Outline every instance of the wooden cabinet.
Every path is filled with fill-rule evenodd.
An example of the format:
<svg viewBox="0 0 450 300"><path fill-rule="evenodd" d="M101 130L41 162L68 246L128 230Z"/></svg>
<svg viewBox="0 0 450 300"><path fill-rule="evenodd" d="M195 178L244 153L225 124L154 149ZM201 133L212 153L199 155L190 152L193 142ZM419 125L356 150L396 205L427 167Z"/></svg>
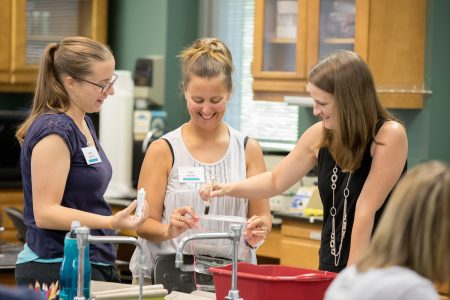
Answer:
<svg viewBox="0 0 450 300"><path fill-rule="evenodd" d="M281 246L280 248L281 240L281 233L280 229L276 228L272 228L271 232L269 236L257 251L257 255L271 258L280 259L281 255Z"/></svg>
<svg viewBox="0 0 450 300"><path fill-rule="evenodd" d="M257 250L257 255L266 257L279 259L281 265L312 269L318 269L319 263L319 253L322 222L309 223L307 219L298 219L284 218L281 229L273 229L265 243Z"/></svg>
<svg viewBox="0 0 450 300"><path fill-rule="evenodd" d="M58 1L46 0L0 0L0 23L2 35L0 37L0 46L2 50L0 54L0 92L33 92L37 74L39 61L43 51L48 43L58 41L68 36L86 36L102 42L106 42L107 14L107 0L86 0L70 1L62 0Z"/></svg>
<svg viewBox="0 0 450 300"><path fill-rule="evenodd" d="M294 95L305 96L308 71L323 57L334 51L341 49L356 51L367 61L373 72L382 103L388 108L421 108L423 104L423 96L429 92L425 89L424 74L426 7L426 0L296 0L292 1L270 0L256 0L255 5L254 59L252 68L255 99L283 101L285 96Z"/></svg>
<svg viewBox="0 0 450 300"><path fill-rule="evenodd" d="M319 263L319 254L321 230L321 224L315 223L308 223L305 221L295 221L287 219L283 221L281 233L282 235L280 264L283 265L312 269L318 269Z"/></svg>

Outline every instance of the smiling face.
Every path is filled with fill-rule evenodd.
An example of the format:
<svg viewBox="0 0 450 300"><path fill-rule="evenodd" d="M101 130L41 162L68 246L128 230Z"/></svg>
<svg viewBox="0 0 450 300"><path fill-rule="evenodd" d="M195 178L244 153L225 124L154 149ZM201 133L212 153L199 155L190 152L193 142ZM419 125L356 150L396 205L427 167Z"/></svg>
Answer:
<svg viewBox="0 0 450 300"><path fill-rule="evenodd" d="M223 75L212 78L203 78L193 75L184 92L187 103L187 108L191 117L190 122L199 127L205 129L212 129L217 127L222 122L230 95L224 83Z"/></svg>
<svg viewBox="0 0 450 300"><path fill-rule="evenodd" d="M114 72L115 68L115 60L112 58L105 61L97 61L92 63L91 67L92 73L82 78L78 78L66 77L66 89L69 94L71 102L71 107L85 113L99 112L106 98L110 95L114 95L114 85L109 85L115 78Z"/></svg>
<svg viewBox="0 0 450 300"><path fill-rule="evenodd" d="M337 126L335 107L335 100L333 95L319 88L313 84L309 82L307 88L314 102L313 107L313 113L316 117L320 117L322 121L325 128L330 130Z"/></svg>

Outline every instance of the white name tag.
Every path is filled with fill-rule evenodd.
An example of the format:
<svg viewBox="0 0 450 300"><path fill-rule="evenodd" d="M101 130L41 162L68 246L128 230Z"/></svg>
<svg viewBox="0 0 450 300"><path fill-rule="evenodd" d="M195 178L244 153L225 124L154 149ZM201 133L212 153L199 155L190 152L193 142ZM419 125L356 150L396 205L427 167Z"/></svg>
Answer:
<svg viewBox="0 0 450 300"><path fill-rule="evenodd" d="M98 152L95 146L91 146L87 147L81 148L87 164L90 165L99 163L102 161Z"/></svg>
<svg viewBox="0 0 450 300"><path fill-rule="evenodd" d="M205 181L205 173L204 168L200 167L178 167L179 182L188 183L204 183Z"/></svg>

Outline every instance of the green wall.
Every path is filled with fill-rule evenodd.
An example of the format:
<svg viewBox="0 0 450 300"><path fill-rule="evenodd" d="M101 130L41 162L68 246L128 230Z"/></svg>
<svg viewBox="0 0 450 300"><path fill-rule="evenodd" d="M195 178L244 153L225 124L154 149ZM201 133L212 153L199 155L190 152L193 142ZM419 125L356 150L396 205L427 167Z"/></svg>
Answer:
<svg viewBox="0 0 450 300"><path fill-rule="evenodd" d="M124 1L126 0L109 0L108 35L109 44L113 51L116 59L116 68L133 71L136 59L149 54L156 55L164 55L166 50L167 33L167 1L161 0L154 1L142 0Z"/></svg>
<svg viewBox="0 0 450 300"><path fill-rule="evenodd" d="M166 72L165 77L165 103L164 108L168 113L167 126L169 130L174 129L187 120L188 116L183 99L180 95L178 87L180 79L179 67L177 57L178 53L191 42L197 38L198 26L198 1L172 0L135 0L131 1L121 0L110 0L109 11L109 43L116 57L117 69L123 69L133 71L136 59L146 55L163 55L165 59Z"/></svg>
<svg viewBox="0 0 450 300"><path fill-rule="evenodd" d="M425 113L427 113L422 126L427 125L427 139L423 141L429 146L427 157L431 159L438 159L450 162L450 127L449 123L450 111L450 38L448 31L450 24L449 14L450 10L450 1L446 0L435 0L431 1L431 9L428 15L430 29L427 33L431 40L428 44L428 54L427 61L430 61L430 70L428 74L431 79L430 84L433 94L427 101Z"/></svg>

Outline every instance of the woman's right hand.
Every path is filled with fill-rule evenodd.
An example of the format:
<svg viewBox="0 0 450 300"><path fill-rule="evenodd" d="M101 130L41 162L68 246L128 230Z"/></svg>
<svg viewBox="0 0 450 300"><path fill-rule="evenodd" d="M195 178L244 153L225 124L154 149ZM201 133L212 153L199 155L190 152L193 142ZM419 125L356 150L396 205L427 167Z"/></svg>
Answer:
<svg viewBox="0 0 450 300"><path fill-rule="evenodd" d="M199 190L199 194L204 201L206 201L214 197L222 197L228 194L229 192L229 184L213 183L214 184L208 183L210 184L206 184Z"/></svg>
<svg viewBox="0 0 450 300"><path fill-rule="evenodd" d="M194 209L188 205L184 207L176 208L172 212L168 229L168 233L169 239L175 238L176 237L183 233L187 230L192 228L196 228L199 221L199 217L195 213Z"/></svg>
<svg viewBox="0 0 450 300"><path fill-rule="evenodd" d="M141 225L143 223L148 219L150 214L148 205L147 201L143 201L142 212L141 217L136 217L134 212L136 208L137 204L137 200L134 200L129 206L122 210L111 216L109 220L109 224L111 229L130 229L134 230L138 229Z"/></svg>

